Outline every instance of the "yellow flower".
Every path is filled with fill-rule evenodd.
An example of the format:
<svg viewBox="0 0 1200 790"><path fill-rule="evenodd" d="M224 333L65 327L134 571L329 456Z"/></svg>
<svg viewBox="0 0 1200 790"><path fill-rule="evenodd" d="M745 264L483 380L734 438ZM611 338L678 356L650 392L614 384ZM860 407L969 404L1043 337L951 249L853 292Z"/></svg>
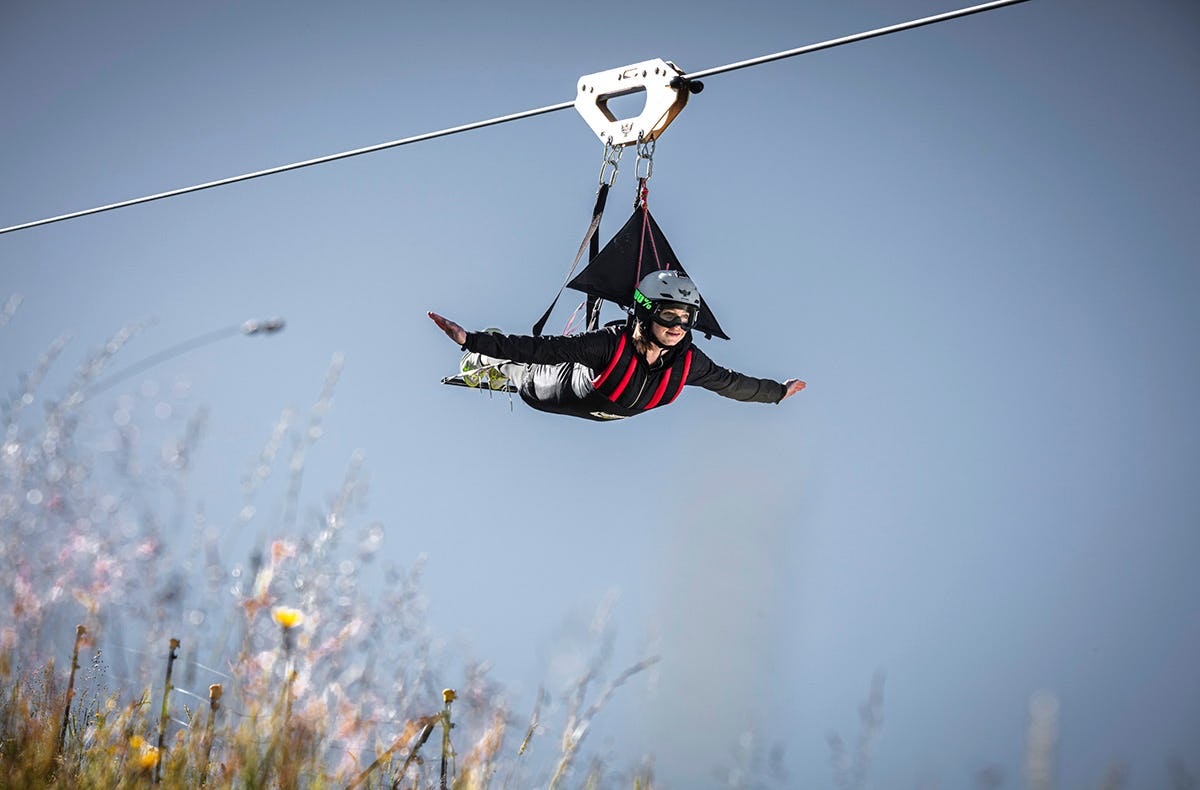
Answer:
<svg viewBox="0 0 1200 790"><path fill-rule="evenodd" d="M444 702L448 704L453 702L456 698L456 692L452 689L444 689L443 692L443 696Z"/></svg>
<svg viewBox="0 0 1200 790"><path fill-rule="evenodd" d="M134 735L130 737L129 745L134 752L131 759L134 766L140 769L146 770L151 769L157 764L158 758L158 749L152 745L139 735Z"/></svg>
<svg viewBox="0 0 1200 790"><path fill-rule="evenodd" d="M272 612L273 619L285 629L290 629L299 625L303 622L304 616L300 610L287 607L275 607Z"/></svg>
<svg viewBox="0 0 1200 790"><path fill-rule="evenodd" d="M142 749L136 757L135 760L139 768L146 770L154 768L158 759L158 749L152 746L148 746Z"/></svg>

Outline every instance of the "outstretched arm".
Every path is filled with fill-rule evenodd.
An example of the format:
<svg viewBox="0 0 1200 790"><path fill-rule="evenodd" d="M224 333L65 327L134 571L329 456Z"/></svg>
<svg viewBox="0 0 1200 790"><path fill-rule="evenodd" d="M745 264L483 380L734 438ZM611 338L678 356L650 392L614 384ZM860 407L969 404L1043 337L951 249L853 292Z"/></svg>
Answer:
<svg viewBox="0 0 1200 790"><path fill-rule="evenodd" d="M605 331L569 336L525 336L500 334L496 329L483 332L468 332L460 325L436 313L428 312L428 317L455 343L467 350L488 356L520 363L534 363L551 364L574 362L593 368L604 365L611 357L617 341L614 333Z"/></svg>
<svg viewBox="0 0 1200 790"><path fill-rule="evenodd" d="M457 344L461 346L466 342L466 331L458 324L431 311L426 314L450 338Z"/></svg>
<svg viewBox="0 0 1200 790"><path fill-rule="evenodd" d="M806 387L806 382L796 379L790 379L784 383L786 390L783 399L795 394Z"/></svg>
<svg viewBox="0 0 1200 790"><path fill-rule="evenodd" d="M778 403L805 388L806 382L796 379L790 379L785 382L748 376L717 365L701 349L693 347L693 361L687 381L688 385L697 385L710 390L724 397L746 402Z"/></svg>

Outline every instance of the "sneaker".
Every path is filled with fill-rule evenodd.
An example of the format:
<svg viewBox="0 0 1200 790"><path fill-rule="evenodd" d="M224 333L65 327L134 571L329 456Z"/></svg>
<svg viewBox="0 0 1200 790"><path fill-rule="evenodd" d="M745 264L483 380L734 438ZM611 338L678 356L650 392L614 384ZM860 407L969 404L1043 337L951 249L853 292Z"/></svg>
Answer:
<svg viewBox="0 0 1200 790"><path fill-rule="evenodd" d="M460 365L460 371L464 382L469 387L475 388L485 384L492 390L502 390L508 388L510 383L496 365L483 366L479 364L480 354L467 352L463 355ZM495 327L491 327L483 329L482 333L497 334L502 334L502 330Z"/></svg>
<svg viewBox="0 0 1200 790"><path fill-rule="evenodd" d="M476 388L481 384L486 376L486 371L478 364L479 354L472 352L464 353L460 362L460 375L464 383L469 387Z"/></svg>
<svg viewBox="0 0 1200 790"><path fill-rule="evenodd" d="M493 391L504 390L510 388L510 383L507 377L502 373L497 365L480 365L480 355L473 352L468 352L463 355L460 364L460 375L465 385L472 388L484 386Z"/></svg>

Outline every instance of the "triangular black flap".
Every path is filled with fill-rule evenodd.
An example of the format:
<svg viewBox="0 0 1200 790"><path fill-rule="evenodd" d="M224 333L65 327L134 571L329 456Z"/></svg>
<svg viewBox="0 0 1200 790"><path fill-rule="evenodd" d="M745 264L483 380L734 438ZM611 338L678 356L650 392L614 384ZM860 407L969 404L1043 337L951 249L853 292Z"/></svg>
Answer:
<svg viewBox="0 0 1200 790"><path fill-rule="evenodd" d="M607 300L626 308L631 307L633 294L639 275L639 259L641 277L660 267L688 274L679 262L669 243L648 210L637 208L631 217L579 274L567 284L569 288ZM701 305L694 330L705 335L729 339L721 328L701 295ZM649 222L649 231L643 243L643 223Z"/></svg>

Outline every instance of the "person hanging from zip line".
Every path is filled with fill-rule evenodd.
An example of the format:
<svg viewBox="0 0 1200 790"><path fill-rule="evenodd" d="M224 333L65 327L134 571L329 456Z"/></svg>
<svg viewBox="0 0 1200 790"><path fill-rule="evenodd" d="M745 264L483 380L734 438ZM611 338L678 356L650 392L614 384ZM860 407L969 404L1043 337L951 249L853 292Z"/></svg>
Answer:
<svg viewBox="0 0 1200 790"><path fill-rule="evenodd" d="M778 403L805 388L805 382L795 378L782 382L748 376L716 365L701 349L692 345L692 333L702 301L692 279L673 270L659 270L642 277L634 293L632 318L628 323L569 336L526 336L498 334L494 331L468 332L461 325L430 311L427 316L466 352L462 360L463 376L469 386L504 388L510 383L529 406L542 411L602 421L630 417L673 403L685 385L699 386L728 398L745 402Z"/></svg>

